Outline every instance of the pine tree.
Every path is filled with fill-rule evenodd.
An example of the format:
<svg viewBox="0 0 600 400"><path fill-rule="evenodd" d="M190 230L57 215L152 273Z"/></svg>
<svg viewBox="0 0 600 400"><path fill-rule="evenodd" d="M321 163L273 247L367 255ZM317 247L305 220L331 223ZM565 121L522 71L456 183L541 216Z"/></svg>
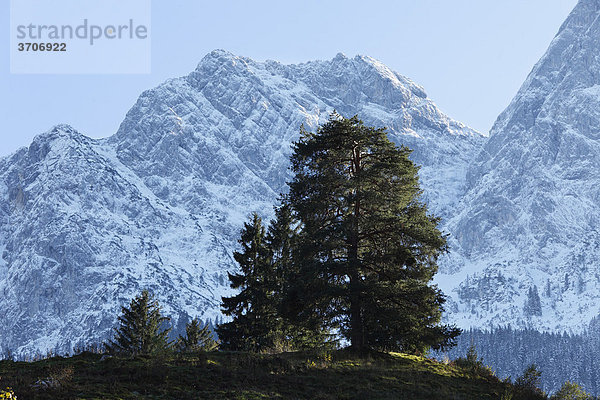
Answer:
<svg viewBox="0 0 600 400"><path fill-rule="evenodd" d="M160 329L171 319L161 315L161 310L159 304L147 290L143 290L141 294L132 300L129 307L122 307L122 314L118 317L119 327L115 329L115 338L104 344L108 351L112 353L120 353L134 355L148 355L170 350L171 344L168 339L168 335L171 329Z"/></svg>
<svg viewBox="0 0 600 400"><path fill-rule="evenodd" d="M409 158L410 150L405 147L397 148L387 137L386 130L367 127L356 117L347 120L335 114L313 134L302 129L300 141L295 143L291 160L294 177L290 183L289 203L301 227L297 246L300 275L288 299L288 311L313 326L320 325L339 329L357 351L369 347L392 350L421 351L429 347L442 348L452 345L460 330L454 327L439 324L445 298L440 290L429 284L437 270L437 258L446 248L446 239L436 227L440 220L428 214L426 206L420 199L421 191L417 175L418 169Z"/></svg>
<svg viewBox="0 0 600 400"><path fill-rule="evenodd" d="M190 322L186 324L186 333L185 337L181 335L178 338L177 343L177 347L180 352L215 351L218 347L218 343L215 340L208 324L203 327L199 320L195 318Z"/></svg>
<svg viewBox="0 0 600 400"><path fill-rule="evenodd" d="M223 348L231 350L251 350L255 351L270 347L273 342L273 335L277 327L277 303L273 299L273 277L272 256L266 241L266 231L261 219L255 212L251 217L250 223L245 223L239 242L242 247L242 252L234 252L234 257L240 267L240 273L229 274L230 286L234 289L240 289L240 293L234 296L222 298L222 310L225 315L233 317L232 321L221 324L217 327L217 332Z"/></svg>

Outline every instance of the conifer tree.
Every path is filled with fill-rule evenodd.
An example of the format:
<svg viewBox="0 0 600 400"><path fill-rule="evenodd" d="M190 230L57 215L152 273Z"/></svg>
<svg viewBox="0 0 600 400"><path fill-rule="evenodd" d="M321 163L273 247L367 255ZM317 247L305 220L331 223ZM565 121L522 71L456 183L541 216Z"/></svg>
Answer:
<svg viewBox="0 0 600 400"><path fill-rule="evenodd" d="M266 231L261 219L255 212L249 223L245 223L239 242L242 247L242 252L234 252L234 258L240 266L240 273L229 274L230 286L234 289L241 289L236 296L222 298L222 310L225 315L233 317L232 321L221 324L216 329L223 348L231 350L260 350L271 346L273 339L273 332L276 328L277 312L277 304L273 299L273 272L270 252L266 240Z"/></svg>
<svg viewBox="0 0 600 400"><path fill-rule="evenodd" d="M213 351L218 348L218 344L215 340L208 324L203 327L200 321L196 318L186 324L186 336L179 335L177 342L177 347L179 351L184 352L209 351Z"/></svg>
<svg viewBox="0 0 600 400"><path fill-rule="evenodd" d="M282 292L285 284L286 276L293 267L293 250L297 233L297 229L289 206L283 197L282 203L279 207L275 207L275 214L276 218L270 222L267 232L266 241L270 253L274 277L274 283L278 291Z"/></svg>
<svg viewBox="0 0 600 400"><path fill-rule="evenodd" d="M525 398L529 400L541 399L545 399L547 398L540 386L541 382L541 372L535 364L532 364L526 368L522 375L515 380L515 386L517 389L519 394L518 398Z"/></svg>
<svg viewBox="0 0 600 400"><path fill-rule="evenodd" d="M224 314L234 317L232 321L218 325L217 330L222 348L234 350L280 350L313 347L320 345L329 339L329 335L319 329L309 329L285 318L282 312L284 295L289 288L289 284L295 277L294 249L297 232L290 208L283 199L281 206L275 208L276 217L265 229L259 216L255 212L251 217L251 221L245 224L240 241L242 252L235 252L234 257L240 266L240 273L228 275L233 289L241 289L239 294L221 299Z"/></svg>
<svg viewBox="0 0 600 400"><path fill-rule="evenodd" d="M119 326L115 330L115 337L104 345L110 353L120 353L134 355L147 355L159 353L170 349L171 345L168 339L170 328L164 328L164 324L168 322L169 318L161 315L161 310L159 304L147 290L143 290L140 295L131 300L129 307L122 306L122 314L118 317Z"/></svg>
<svg viewBox="0 0 600 400"><path fill-rule="evenodd" d="M529 316L542 316L542 308L540 298L538 292L537 286L535 285L529 288L528 292L527 299L524 306L524 313Z"/></svg>
<svg viewBox="0 0 600 400"><path fill-rule="evenodd" d="M297 248L300 273L287 300L288 312L313 326L322 325L340 329L356 351L371 347L390 350L421 351L430 347L437 349L452 345L460 329L439 323L445 298L440 290L430 282L437 271L437 258L446 248L446 240L437 227L439 219L430 215L421 199L417 166L409 159L410 149L396 146L387 138L386 130L367 127L356 117L347 120L334 113L328 122L313 133L302 130L300 140L294 144L291 160L294 177L290 183L289 204L300 225Z"/></svg>
<svg viewBox="0 0 600 400"><path fill-rule="evenodd" d="M290 291L294 288L293 283L299 276L298 261L295 260L298 234L298 225L294 218L286 198L282 197L280 206L275 207L275 219L270 221L266 237L267 243L272 259L272 298L277 306L277 315L273 323L275 341L284 342L288 349L294 349L313 348L323 346L330 346L335 344L331 334L318 326L303 324L286 317L287 301Z"/></svg>
<svg viewBox="0 0 600 400"><path fill-rule="evenodd" d="M594 400L595 398L581 388L581 386L576 383L571 382L567 381L561 387L555 394L550 397L550 400Z"/></svg>

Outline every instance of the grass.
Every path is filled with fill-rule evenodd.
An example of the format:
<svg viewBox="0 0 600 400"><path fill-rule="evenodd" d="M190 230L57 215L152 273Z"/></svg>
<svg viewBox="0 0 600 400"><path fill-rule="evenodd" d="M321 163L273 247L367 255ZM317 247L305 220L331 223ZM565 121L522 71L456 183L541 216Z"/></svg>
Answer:
<svg viewBox="0 0 600 400"><path fill-rule="evenodd" d="M282 353L273 355L229 352L199 353L164 357L108 358L101 360L102 355L86 353L68 358L56 357L31 363L7 361L0 361L0 388L12 387L19 400L40 399L346 399L445 399L499 399L511 389L511 385L501 381L490 373L476 372L455 364L447 364L421 357L397 353L374 353L360 357L342 350L331 352Z"/></svg>

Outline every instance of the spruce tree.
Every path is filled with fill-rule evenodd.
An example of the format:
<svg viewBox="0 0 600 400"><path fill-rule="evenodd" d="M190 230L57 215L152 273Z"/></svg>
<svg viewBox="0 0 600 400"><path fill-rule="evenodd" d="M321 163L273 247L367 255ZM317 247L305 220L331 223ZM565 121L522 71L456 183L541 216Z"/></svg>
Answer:
<svg viewBox="0 0 600 400"><path fill-rule="evenodd" d="M131 300L129 307L122 306L122 314L118 317L119 326L115 330L115 338L104 344L108 351L112 353L118 353L134 355L149 355L158 353L169 350L171 345L168 339L168 335L171 329L163 327L170 319L162 315L159 304L147 290L143 290L140 295Z"/></svg>
<svg viewBox="0 0 600 400"><path fill-rule="evenodd" d="M291 160L294 176L291 181L288 201L301 229L296 246L298 267L301 271L287 300L288 312L314 327L318 325L339 328L354 349L361 350L368 347L391 350L422 351L428 348L444 348L452 345L461 330L439 323L446 297L430 282L437 271L437 258L446 248L446 240L437 227L439 219L429 214L421 198L417 167L409 158L410 150L402 146L398 148L388 139L386 130L367 127L356 116L347 120L335 114L313 134L302 129L300 140L294 144Z"/></svg>
<svg viewBox="0 0 600 400"><path fill-rule="evenodd" d="M297 224L294 220L289 205L283 200L281 205L275 208L276 217L265 229L259 216L255 212L251 217L250 222L245 224L241 234L242 252L235 252L234 256L240 267L239 273L229 275L232 288L241 290L236 296L222 298L223 313L232 317L232 321L218 325L217 330L222 348L233 350L263 351L268 350L288 350L318 346L329 340L329 335L322 330L308 328L286 318L283 313L285 293L289 290L290 284L296 277L295 244L297 233Z"/></svg>
<svg viewBox="0 0 600 400"><path fill-rule="evenodd" d="M196 318L186 324L186 336L179 335L177 342L177 347L179 351L184 352L209 351L213 351L218 348L218 344L215 340L207 323L203 328L200 321Z"/></svg>
<svg viewBox="0 0 600 400"><path fill-rule="evenodd" d="M257 351L271 346L273 341L273 333L277 326L277 303L273 299L273 271L270 252L266 240L266 231L261 219L255 212L249 223L245 223L239 242L242 247L242 252L234 252L234 258L240 266L240 273L229 274L231 288L241 290L237 295L222 298L222 310L225 315L231 316L234 320L218 325L217 330L222 348L232 350L250 350Z"/></svg>
<svg viewBox="0 0 600 400"><path fill-rule="evenodd" d="M266 238L268 248L271 256L272 268L272 277L271 281L272 299L277 306L277 315L273 322L273 327L275 340L289 349L300 349L320 347L325 345L330 346L334 344L332 337L327 331L316 326L308 325L286 317L287 306L286 301L289 297L290 292L294 287L293 283L298 279L300 271L298 267L300 263L295 259L298 234L298 224L295 220L290 207L285 196L281 200L281 205L275 208L275 219L270 221Z"/></svg>
<svg viewBox="0 0 600 400"><path fill-rule="evenodd" d="M571 382L567 381L561 387L555 394L550 397L550 400L594 400L595 398L588 393L583 390L581 386L576 383Z"/></svg>
<svg viewBox="0 0 600 400"><path fill-rule="evenodd" d="M529 288L527 298L524 307L524 311L525 315L530 316L542 316L542 308L540 298L538 292L537 286L535 285Z"/></svg>
<svg viewBox="0 0 600 400"><path fill-rule="evenodd" d="M541 372L535 364L532 364L526 368L522 375L515 380L515 387L517 388L518 394L517 398L522 398L530 400L541 399L545 399L547 398L540 386L541 382Z"/></svg>

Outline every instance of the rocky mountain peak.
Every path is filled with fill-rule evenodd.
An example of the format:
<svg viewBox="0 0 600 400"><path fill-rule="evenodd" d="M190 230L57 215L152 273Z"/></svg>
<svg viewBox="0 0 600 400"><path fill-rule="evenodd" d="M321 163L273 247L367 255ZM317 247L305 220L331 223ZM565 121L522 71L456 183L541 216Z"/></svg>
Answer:
<svg viewBox="0 0 600 400"><path fill-rule="evenodd" d="M236 267L231 256L243 223L253 210L270 219L278 195L286 190L291 142L297 140L302 123L310 130L325 122L333 109L347 116L358 114L367 124L388 127L391 140L414 149L412 158L422 166L421 176L433 213L447 215L464 190L467 162L475 155L485 137L440 112L421 87L372 58L336 56L333 60L286 65L274 61L258 62L217 49L203 58L196 69L186 76L172 79L141 94L113 137L100 140L89 139L63 124L36 138L30 147L0 161L0 307L0 351L9 348L25 354L57 347L67 349L81 341L96 340L109 334L120 307L144 287L153 291L179 327L192 317L214 320L219 314L220 297L231 292L225 275Z"/></svg>
<svg viewBox="0 0 600 400"><path fill-rule="evenodd" d="M600 254L595 250L600 242L600 141L600 39L600 1L586 0L579 2L559 31L544 55L535 66L513 100L498 118L490 133L490 137L467 172L468 190L447 226L455 249L465 257L447 263L448 270L462 270L460 289L446 289L455 293L465 323L482 326L508 324L554 330L582 330L600 311L597 300L600 295L599 264ZM541 295L541 315L522 314L528 288L533 286L550 288ZM477 303L494 304L495 312L487 312L485 317L480 317L470 308ZM486 283L490 274L501 274L508 283L501 288ZM576 322L568 314L573 307L579 311ZM481 286L474 295L466 289ZM570 283L564 283L566 274L571 278ZM470 280L468 285L464 279L467 274ZM573 286L573 278L580 283Z"/></svg>

